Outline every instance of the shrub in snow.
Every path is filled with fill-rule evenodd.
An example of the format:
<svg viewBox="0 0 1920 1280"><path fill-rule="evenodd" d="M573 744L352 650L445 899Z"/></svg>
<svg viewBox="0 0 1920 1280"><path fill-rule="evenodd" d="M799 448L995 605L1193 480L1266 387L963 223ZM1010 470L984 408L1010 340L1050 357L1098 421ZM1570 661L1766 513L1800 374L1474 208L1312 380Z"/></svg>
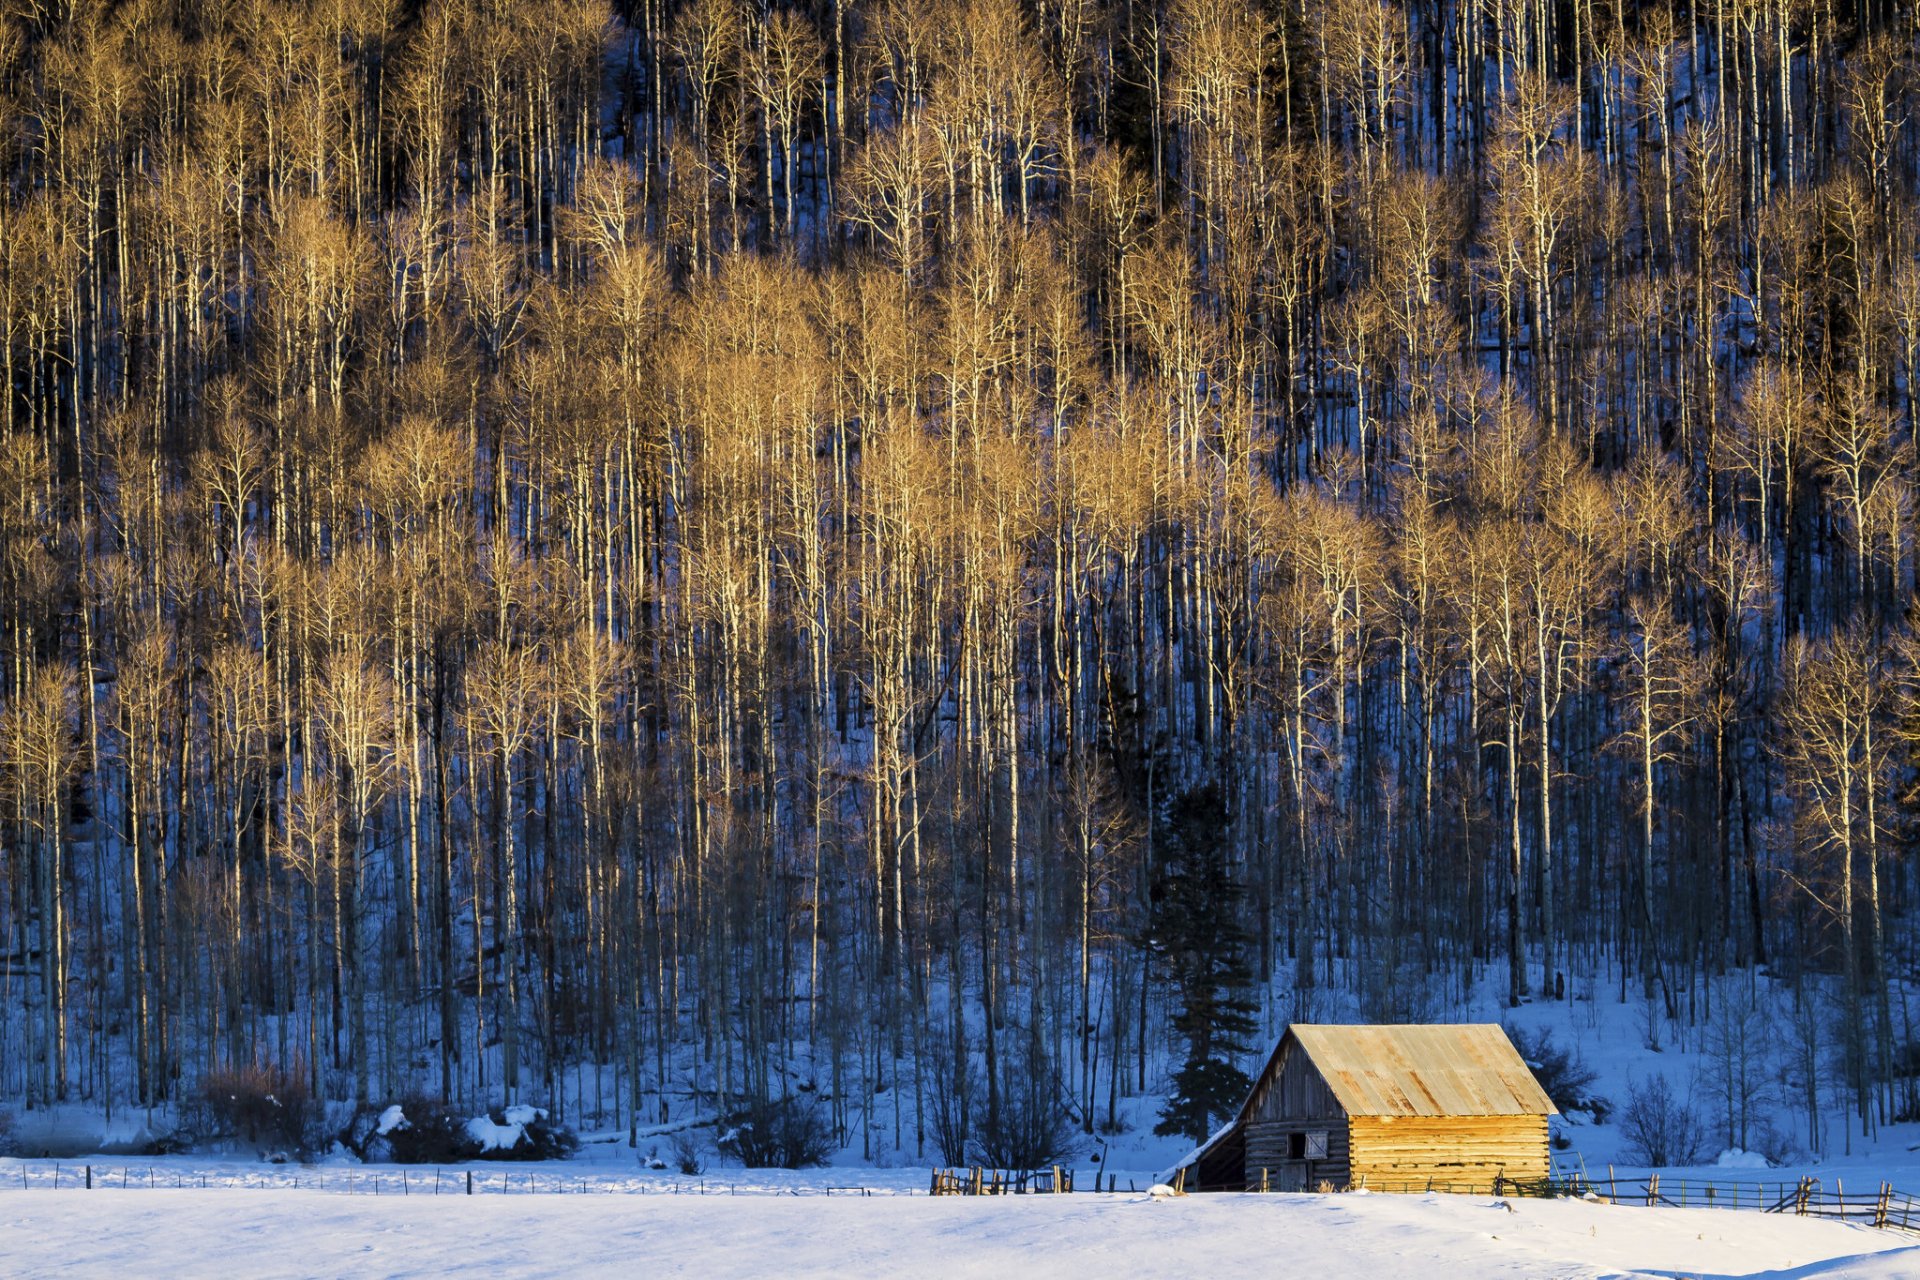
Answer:
<svg viewBox="0 0 1920 1280"><path fill-rule="evenodd" d="M825 1164L835 1148L831 1125L812 1097L788 1096L754 1100L728 1118L727 1125L715 1144L720 1153L750 1168L806 1168Z"/></svg>
<svg viewBox="0 0 1920 1280"><path fill-rule="evenodd" d="M1733 988L1722 993L1703 1032L1706 1061L1695 1084L1708 1094L1721 1125L1720 1143L1727 1148L1752 1152L1763 1149L1758 1132L1769 1106L1776 1072L1773 1021L1767 1006L1752 989Z"/></svg>
<svg viewBox="0 0 1920 1280"><path fill-rule="evenodd" d="M978 1162L994 1168L1028 1170L1041 1168L1061 1157L1070 1140L1070 1131L1056 1090L1052 1086L1053 1075L1050 1069L1034 1074L1009 1073L1002 1089L998 1114L977 1115L978 1125L976 1145Z"/></svg>
<svg viewBox="0 0 1920 1280"><path fill-rule="evenodd" d="M1562 1113L1586 1112L1592 1114L1596 1123L1604 1122L1607 1108L1606 1100L1591 1095L1590 1089L1596 1078L1596 1072L1587 1065L1577 1049L1560 1046L1549 1029L1530 1031L1523 1027L1508 1025L1506 1031L1517 1052L1527 1064L1541 1088Z"/></svg>
<svg viewBox="0 0 1920 1280"><path fill-rule="evenodd" d="M479 1145L479 1159L527 1161L564 1159L572 1155L579 1147L577 1135L568 1127L551 1120L546 1109L517 1104L468 1121L465 1130L468 1137Z"/></svg>
<svg viewBox="0 0 1920 1280"><path fill-rule="evenodd" d="M682 1175L697 1176L703 1173L705 1168L702 1146L696 1131L687 1128L672 1135L670 1144L675 1166ZM664 1162L651 1158L647 1163L650 1168L664 1168Z"/></svg>
<svg viewBox="0 0 1920 1280"><path fill-rule="evenodd" d="M554 1121L543 1110L538 1112L536 1117L523 1125L525 1155L517 1155L513 1158L543 1160L569 1158L579 1149L578 1135L569 1127Z"/></svg>
<svg viewBox="0 0 1920 1280"><path fill-rule="evenodd" d="M1651 1167L1695 1165L1701 1159L1705 1140L1704 1127L1688 1103L1677 1098L1665 1075L1657 1074L1629 1084L1628 1097L1620 1118L1627 1156L1637 1163Z"/></svg>
<svg viewBox="0 0 1920 1280"><path fill-rule="evenodd" d="M970 1157L971 1118L968 1109L968 1095L957 1087L936 1085L931 1092L929 1117L934 1144L943 1164L950 1166L966 1165Z"/></svg>
<svg viewBox="0 0 1920 1280"><path fill-rule="evenodd" d="M977 1066L955 1064L947 1038L935 1045L938 1079L944 1083L931 1092L929 1115L932 1135L943 1162L949 1165L979 1164L1002 1169L1032 1170L1044 1167L1063 1155L1073 1139L1067 1109L1056 1083L1058 1075L1043 1046L1028 1035L1023 1053L1003 1057L997 1089L990 1095Z"/></svg>
<svg viewBox="0 0 1920 1280"><path fill-rule="evenodd" d="M1781 1167L1801 1162L1804 1152L1793 1135L1780 1129L1771 1117L1763 1117L1753 1125L1750 1131L1750 1142L1747 1149L1764 1157L1772 1167Z"/></svg>
<svg viewBox="0 0 1920 1280"><path fill-rule="evenodd" d="M142 1146L141 1154L149 1156L167 1156L191 1153L195 1149L196 1143L194 1135L189 1130L179 1129L172 1132L155 1136Z"/></svg>
<svg viewBox="0 0 1920 1280"><path fill-rule="evenodd" d="M445 1164L476 1160L542 1160L567 1158L579 1147L577 1136L568 1127L553 1122L544 1109L528 1106L514 1106L471 1117L458 1114L441 1101L417 1098L361 1110L340 1137L344 1145L368 1163Z"/></svg>
<svg viewBox="0 0 1920 1280"><path fill-rule="evenodd" d="M454 1163L474 1158L479 1154L478 1148L465 1134L465 1117L456 1116L444 1103L426 1099L410 1099L381 1110L374 1128L374 1136L384 1142L388 1158L398 1163Z"/></svg>
<svg viewBox="0 0 1920 1280"><path fill-rule="evenodd" d="M414 1128L406 1113L411 1106L424 1113L427 1106L395 1103L373 1110L363 1110L356 1113L341 1138L341 1142L367 1163L417 1162L403 1159L395 1154L396 1143L406 1144Z"/></svg>
<svg viewBox="0 0 1920 1280"><path fill-rule="evenodd" d="M324 1108L309 1094L304 1071L269 1065L245 1065L209 1072L183 1111L183 1133L172 1136L175 1143L183 1141L193 1146L241 1145L308 1156L324 1143Z"/></svg>
<svg viewBox="0 0 1920 1280"><path fill-rule="evenodd" d="M978 1071L970 1066L961 1071L953 1063L948 1040L944 1039L935 1052L946 1059L937 1070L937 1083L930 1093L930 1115L932 1135L944 1165L964 1166L970 1161L973 1131L972 1100L982 1093Z"/></svg>
<svg viewBox="0 0 1920 1280"><path fill-rule="evenodd" d="M1763 1155L1757 1152L1746 1151L1736 1147L1722 1152L1714 1161L1715 1167L1725 1169L1767 1169L1772 1167L1772 1163Z"/></svg>

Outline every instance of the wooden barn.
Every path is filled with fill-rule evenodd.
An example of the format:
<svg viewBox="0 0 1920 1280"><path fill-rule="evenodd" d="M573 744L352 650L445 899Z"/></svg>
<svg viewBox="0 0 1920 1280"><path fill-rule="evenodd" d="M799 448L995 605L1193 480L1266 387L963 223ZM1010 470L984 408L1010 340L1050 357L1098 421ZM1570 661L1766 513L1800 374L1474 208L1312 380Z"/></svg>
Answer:
<svg viewBox="0 0 1920 1280"><path fill-rule="evenodd" d="M1362 1185L1384 1190L1487 1188L1498 1179L1538 1181L1549 1175L1548 1117L1557 1111L1499 1025L1295 1025L1282 1036L1235 1120L1182 1162L1186 1190L1311 1190L1325 1183L1335 1188Z"/></svg>

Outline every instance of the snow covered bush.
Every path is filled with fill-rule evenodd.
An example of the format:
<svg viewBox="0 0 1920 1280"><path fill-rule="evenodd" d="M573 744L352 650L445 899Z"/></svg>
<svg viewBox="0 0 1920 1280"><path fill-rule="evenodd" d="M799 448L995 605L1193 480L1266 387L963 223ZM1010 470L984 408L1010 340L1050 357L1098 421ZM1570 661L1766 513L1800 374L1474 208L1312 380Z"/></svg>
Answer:
<svg viewBox="0 0 1920 1280"><path fill-rule="evenodd" d="M578 1149L578 1137L566 1126L552 1121L544 1109L523 1105L502 1108L474 1117L461 1116L441 1101L415 1098L359 1111L340 1139L344 1145L368 1163L446 1164L477 1160L533 1161L567 1158Z"/></svg>
<svg viewBox="0 0 1920 1280"><path fill-rule="evenodd" d="M183 1113L185 1134L194 1146L239 1145L306 1157L324 1143L324 1109L310 1094L303 1069L288 1070L274 1065L239 1065L207 1073Z"/></svg>
<svg viewBox="0 0 1920 1280"><path fill-rule="evenodd" d="M1690 1166L1700 1162L1705 1144L1704 1127L1688 1103L1676 1098L1667 1077L1656 1073L1640 1081L1630 1081L1621 1120L1624 1149L1630 1159L1647 1167Z"/></svg>
<svg viewBox="0 0 1920 1280"><path fill-rule="evenodd" d="M715 1145L723 1156L739 1161L744 1167L800 1169L825 1164L836 1146L829 1121L812 1097L789 1095L777 1098L754 1099L733 1115Z"/></svg>
<svg viewBox="0 0 1920 1280"><path fill-rule="evenodd" d="M465 1118L456 1115L444 1102L414 1097L356 1119L355 1130L361 1129L369 1117L374 1122L358 1144L348 1142L366 1160L388 1159L402 1164L432 1164L455 1163L478 1157L480 1148L465 1133Z"/></svg>
<svg viewBox="0 0 1920 1280"><path fill-rule="evenodd" d="M398 1103L356 1110L346 1127L338 1136L340 1144L366 1163L408 1162L399 1160L395 1153L394 1142L413 1132L413 1125L407 1114L408 1106Z"/></svg>
<svg viewBox="0 0 1920 1280"><path fill-rule="evenodd" d="M525 1105L516 1105L496 1110L465 1122L465 1135L479 1146L478 1158L488 1160L532 1161L566 1159L579 1149L578 1137L570 1127L552 1120L546 1109Z"/></svg>

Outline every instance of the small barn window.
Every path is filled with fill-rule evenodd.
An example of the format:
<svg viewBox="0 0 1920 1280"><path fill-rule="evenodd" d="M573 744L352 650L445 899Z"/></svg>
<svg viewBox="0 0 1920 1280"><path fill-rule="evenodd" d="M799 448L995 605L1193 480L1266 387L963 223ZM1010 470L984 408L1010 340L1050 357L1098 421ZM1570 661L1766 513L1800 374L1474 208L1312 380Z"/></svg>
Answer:
<svg viewBox="0 0 1920 1280"><path fill-rule="evenodd" d="M1298 1132L1287 1134L1287 1155L1289 1159L1304 1159L1306 1154L1306 1134Z"/></svg>
<svg viewBox="0 0 1920 1280"><path fill-rule="evenodd" d="M1313 1160L1327 1159L1328 1135L1326 1131L1317 1131L1305 1134L1305 1158Z"/></svg>

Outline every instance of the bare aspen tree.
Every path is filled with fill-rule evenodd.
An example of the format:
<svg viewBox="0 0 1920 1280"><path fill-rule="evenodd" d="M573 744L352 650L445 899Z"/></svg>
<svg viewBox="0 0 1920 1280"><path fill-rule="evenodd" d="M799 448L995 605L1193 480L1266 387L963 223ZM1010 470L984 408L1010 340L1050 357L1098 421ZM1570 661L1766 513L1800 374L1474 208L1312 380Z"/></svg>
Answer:
<svg viewBox="0 0 1920 1280"><path fill-rule="evenodd" d="M1173 807L1187 793L1219 797L1223 935L1242 931L1263 1032L1348 998L1368 1018L1422 1017L1437 990L1580 996L1614 977L1662 992L1654 1012L1721 1028L1728 965L1797 970L1808 1131L1820 1127L1821 1009L1839 1002L1847 1088L1872 1123L1896 1112L1895 970L1912 915L1904 878L1920 313L1911 18L1897 6L1730 0L1710 6L1051 0L744 6L730 0L395 6L17 5L0 36L0 830L0 1097L111 1108L179 1102L234 1065L295 1074L330 1104L436 1094L468 1114L521 1098L573 1123L644 1129L804 1095L865 1155L893 1159L1123 1120L1151 1096L1188 996L1153 933L1181 860Z"/></svg>

